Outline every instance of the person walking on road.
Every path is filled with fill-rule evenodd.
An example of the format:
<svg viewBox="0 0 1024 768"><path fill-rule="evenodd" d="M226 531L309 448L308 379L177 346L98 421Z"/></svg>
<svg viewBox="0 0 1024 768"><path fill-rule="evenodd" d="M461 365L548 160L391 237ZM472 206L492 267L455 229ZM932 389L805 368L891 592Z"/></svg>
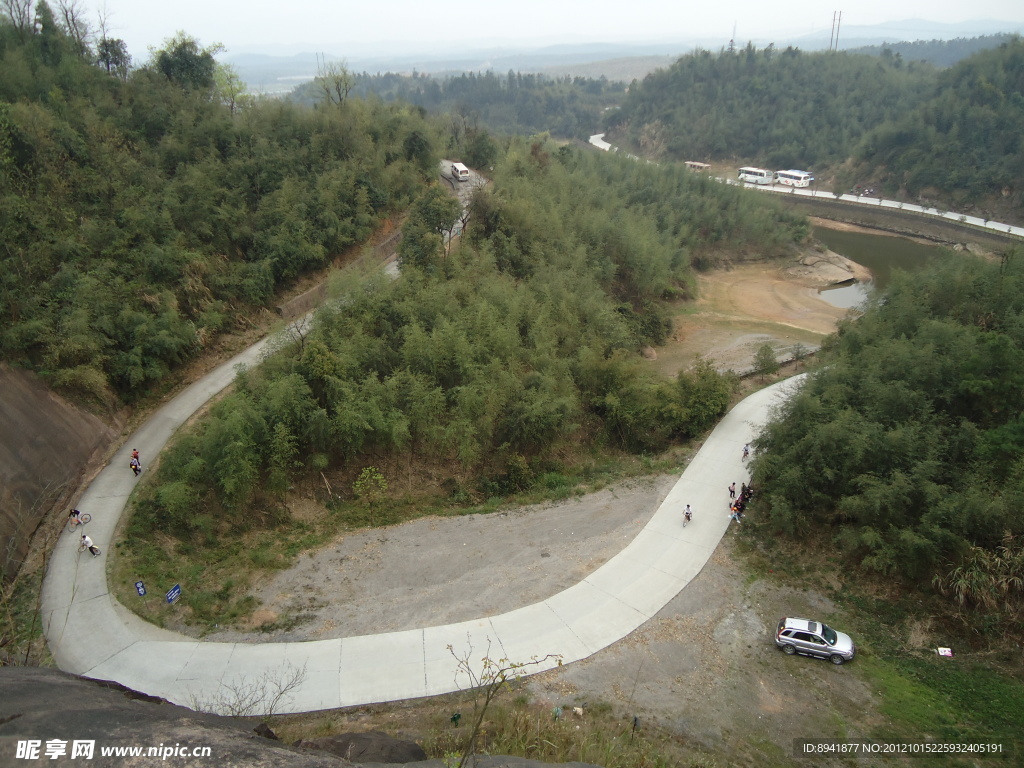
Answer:
<svg viewBox="0 0 1024 768"><path fill-rule="evenodd" d="M689 504L687 504L683 514L684 518L683 526L685 527L692 519L693 512Z"/></svg>
<svg viewBox="0 0 1024 768"><path fill-rule="evenodd" d="M744 460L748 458L750 452L750 448L749 444L745 444L742 451L742 457Z"/></svg>
<svg viewBox="0 0 1024 768"><path fill-rule="evenodd" d="M730 500L735 499L736 495L736 485L733 481L728 488Z"/></svg>

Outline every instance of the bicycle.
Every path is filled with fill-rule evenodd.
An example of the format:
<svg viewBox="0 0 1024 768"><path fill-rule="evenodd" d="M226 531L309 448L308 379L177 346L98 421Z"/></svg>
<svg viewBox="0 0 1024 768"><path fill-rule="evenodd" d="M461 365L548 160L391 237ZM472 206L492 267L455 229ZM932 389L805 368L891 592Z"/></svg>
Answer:
<svg viewBox="0 0 1024 768"><path fill-rule="evenodd" d="M92 517L91 514L84 513L75 518L69 518L68 530L73 531L80 525L84 525L91 521Z"/></svg>
<svg viewBox="0 0 1024 768"><path fill-rule="evenodd" d="M101 552L100 548L94 545L91 549L96 551L91 551L90 548L83 543L80 543L78 547L78 553L83 553L88 551L95 556L100 556Z"/></svg>

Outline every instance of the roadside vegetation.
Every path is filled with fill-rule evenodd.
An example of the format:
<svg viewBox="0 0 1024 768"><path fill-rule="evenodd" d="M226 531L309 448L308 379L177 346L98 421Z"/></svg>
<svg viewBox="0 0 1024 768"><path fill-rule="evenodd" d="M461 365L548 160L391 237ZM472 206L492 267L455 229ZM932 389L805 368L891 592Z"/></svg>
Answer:
<svg viewBox="0 0 1024 768"><path fill-rule="evenodd" d="M768 531L796 539L824 531L848 562L868 571L901 581L910 592L937 590L969 611L964 618L980 632L1019 636L1024 628L1024 517L1024 423L1020 408L1024 396L1024 266L1018 249L993 262L960 255L915 276L897 275L888 290L860 319L844 323L819 356L820 367L759 437L754 479Z"/></svg>
<svg viewBox="0 0 1024 768"><path fill-rule="evenodd" d="M827 526L795 538L778 535L760 507L746 519L740 551L750 579L761 579L828 596L836 604L835 614L827 618L831 625L851 634L857 645L857 658L843 669L865 680L877 700L877 708L865 717L853 712L842 712L838 738L870 738L880 742L904 741L914 743L924 740L949 743L1002 744L1001 759L1017 760L1024 745L1019 736L1024 732L1024 665L1020 656L1020 631L995 617L959 604L937 590L915 588L913 584L855 565L832 541ZM915 764L940 767L977 765L977 755L914 757ZM935 651L939 644L953 648L954 658L939 657Z"/></svg>
<svg viewBox="0 0 1024 768"><path fill-rule="evenodd" d="M914 197L933 189L944 197L954 209L975 205L994 197L1005 199L1019 219L1023 199L1019 181L1024 168L1024 143L1018 127L1024 122L1024 39L1016 36L996 48L980 52L940 73L930 87L927 99L874 127L862 137L855 151L852 174L869 174L886 190L896 190Z"/></svg>

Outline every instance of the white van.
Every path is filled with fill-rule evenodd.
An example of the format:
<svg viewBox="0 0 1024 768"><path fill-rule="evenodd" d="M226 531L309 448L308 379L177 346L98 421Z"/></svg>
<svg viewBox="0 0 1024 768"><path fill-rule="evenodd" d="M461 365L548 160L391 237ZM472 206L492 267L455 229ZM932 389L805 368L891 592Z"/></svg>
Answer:
<svg viewBox="0 0 1024 768"><path fill-rule="evenodd" d="M470 171L462 162L456 162L451 165L451 174L453 179L462 182L470 180Z"/></svg>

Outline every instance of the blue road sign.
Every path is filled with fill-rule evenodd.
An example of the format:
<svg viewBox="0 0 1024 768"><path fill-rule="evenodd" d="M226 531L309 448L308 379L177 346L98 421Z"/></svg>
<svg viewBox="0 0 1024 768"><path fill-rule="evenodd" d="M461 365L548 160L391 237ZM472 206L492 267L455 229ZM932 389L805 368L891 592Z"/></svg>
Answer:
<svg viewBox="0 0 1024 768"><path fill-rule="evenodd" d="M181 591L180 584L177 584L169 590L166 594L166 600L169 605L174 602L180 597Z"/></svg>
<svg viewBox="0 0 1024 768"><path fill-rule="evenodd" d="M145 596L147 593L146 589L144 585L144 582L140 580L140 581L135 582L135 587L139 596Z"/></svg>

